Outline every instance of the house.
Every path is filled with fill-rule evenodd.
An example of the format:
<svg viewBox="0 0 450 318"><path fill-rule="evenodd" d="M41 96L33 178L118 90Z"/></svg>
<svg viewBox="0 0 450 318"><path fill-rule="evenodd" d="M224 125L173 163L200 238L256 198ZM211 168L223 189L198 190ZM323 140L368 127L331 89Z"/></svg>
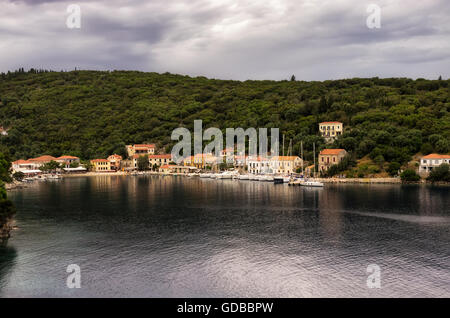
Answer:
<svg viewBox="0 0 450 318"><path fill-rule="evenodd" d="M170 154L163 154L159 155L148 155L149 163L150 168L151 168L155 165L159 167L163 165L166 165L172 162L172 155Z"/></svg>
<svg viewBox="0 0 450 318"><path fill-rule="evenodd" d="M237 168L243 168L247 166L247 162L248 156L244 155L237 155L235 156L234 157L234 167Z"/></svg>
<svg viewBox="0 0 450 318"><path fill-rule="evenodd" d="M210 153L206 154L196 154L196 155L185 158L183 162L185 166L193 166L199 169L204 169L209 166L210 167L212 167L222 162L220 157L216 157Z"/></svg>
<svg viewBox="0 0 450 318"><path fill-rule="evenodd" d="M294 173L296 169L302 165L302 160L300 157L296 156L275 156L271 158L270 157L270 161L269 165L272 173L279 174L289 174Z"/></svg>
<svg viewBox="0 0 450 318"><path fill-rule="evenodd" d="M43 165L52 161L57 162L61 164L63 168L68 168L72 162L78 162L81 160L77 157L71 156L62 156L57 158L48 155L44 155L39 157L26 160L21 159L13 162L12 167L13 171L18 172L16 171L33 170L37 170Z"/></svg>
<svg viewBox="0 0 450 318"><path fill-rule="evenodd" d="M137 144L133 145L127 145L126 147L127 153L129 158L131 158L135 155L151 155L155 154L155 144Z"/></svg>
<svg viewBox="0 0 450 318"><path fill-rule="evenodd" d="M90 161L90 162L93 167L92 170L96 172L108 172L112 171L110 161L106 159L94 159Z"/></svg>
<svg viewBox="0 0 450 318"><path fill-rule="evenodd" d="M55 159L56 162L60 163L63 168L70 168L70 165L75 162L80 163L80 159L78 157L65 155L63 156L61 156Z"/></svg>
<svg viewBox="0 0 450 318"><path fill-rule="evenodd" d="M312 165L307 166L304 170L304 175L307 176L313 176L315 167L314 168L314 164Z"/></svg>
<svg viewBox="0 0 450 318"><path fill-rule="evenodd" d="M343 123L335 121L331 121L329 122L323 122L319 123L319 131L321 135L325 140L330 141L334 140L338 136L342 135L343 131Z"/></svg>
<svg viewBox="0 0 450 318"><path fill-rule="evenodd" d="M12 168L13 172L23 172L26 170L36 170L37 168L34 162L27 160L19 159L19 160L12 162Z"/></svg>
<svg viewBox="0 0 450 318"><path fill-rule="evenodd" d="M172 165L163 165L159 168L159 172L166 173L186 173L193 172L198 169L197 168L192 166L188 166Z"/></svg>
<svg viewBox="0 0 450 318"><path fill-rule="evenodd" d="M111 169L116 171L120 170L122 158L122 156L115 154L111 155L106 159L110 162Z"/></svg>
<svg viewBox="0 0 450 318"><path fill-rule="evenodd" d="M265 173L269 173L270 171L270 161L268 158L259 156L257 157L248 157L247 162L247 168L248 172L254 174Z"/></svg>
<svg viewBox="0 0 450 318"><path fill-rule="evenodd" d="M429 154L421 158L419 168L419 172L422 176L426 176L427 175L435 168L445 163L450 165L450 155L433 154Z"/></svg>
<svg viewBox="0 0 450 318"><path fill-rule="evenodd" d="M37 169L43 165L50 162L51 161L56 161L57 158L54 157L49 155L45 155L35 158L27 159L30 161L34 164L35 168L36 169Z"/></svg>
<svg viewBox="0 0 450 318"><path fill-rule="evenodd" d="M330 166L338 164L347 154L346 150L342 149L323 149L319 154L319 164L318 162L319 168L319 172L322 173L326 172L329 168Z"/></svg>

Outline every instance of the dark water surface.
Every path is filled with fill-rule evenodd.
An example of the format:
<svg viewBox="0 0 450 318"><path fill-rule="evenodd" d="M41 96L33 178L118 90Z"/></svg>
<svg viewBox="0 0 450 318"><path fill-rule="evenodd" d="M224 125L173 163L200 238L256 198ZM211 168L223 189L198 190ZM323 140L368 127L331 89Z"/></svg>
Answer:
<svg viewBox="0 0 450 318"><path fill-rule="evenodd" d="M450 187L382 185L330 185L323 189L306 188L251 181L216 180L180 177L141 176L137 177L102 176L73 178L37 183L26 189L12 191L9 195L19 209L16 218L18 227L6 247L0 247L0 297L24 296L93 297L111 296L116 297L310 297L450 297ZM66 268L70 263L81 266L81 289L69 289L66 285ZM377 264L381 269L381 289L369 289L366 284L368 264Z"/></svg>

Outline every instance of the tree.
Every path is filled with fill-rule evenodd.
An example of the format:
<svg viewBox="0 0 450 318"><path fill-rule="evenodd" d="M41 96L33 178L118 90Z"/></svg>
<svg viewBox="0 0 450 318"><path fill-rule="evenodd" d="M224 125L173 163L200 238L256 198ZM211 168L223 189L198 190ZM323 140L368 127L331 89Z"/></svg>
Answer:
<svg viewBox="0 0 450 318"><path fill-rule="evenodd" d="M427 142L422 144L420 152L424 155L427 155L433 152L433 147L431 143L430 143Z"/></svg>
<svg viewBox="0 0 450 318"><path fill-rule="evenodd" d="M149 166L149 162L148 155L142 155L144 156L139 156L137 160L137 167L139 171L143 171L148 170Z"/></svg>
<svg viewBox="0 0 450 318"><path fill-rule="evenodd" d="M400 175L402 181L407 182L416 182L420 180L420 177L414 170L410 169L405 169Z"/></svg>
<svg viewBox="0 0 450 318"><path fill-rule="evenodd" d="M388 167L387 171L391 176L395 176L397 175L399 170L401 166L401 164L397 162L391 162Z"/></svg>
<svg viewBox="0 0 450 318"><path fill-rule="evenodd" d="M4 182L11 182L12 178L9 174L11 164L4 154L0 152L0 241L4 239L9 237L9 230L10 230L8 226L5 227L16 211L15 207L11 201L7 199L7 193L5 187Z"/></svg>
<svg viewBox="0 0 450 318"><path fill-rule="evenodd" d="M69 167L71 168L75 168L79 167L79 162L78 161L74 161L70 163Z"/></svg>
<svg viewBox="0 0 450 318"><path fill-rule="evenodd" d="M295 75L292 75L290 80L292 81L296 81L296 79Z"/></svg>
<svg viewBox="0 0 450 318"><path fill-rule="evenodd" d="M12 181L11 175L10 174L11 166L11 162L10 162L5 154L0 152L0 180L1 180L8 183Z"/></svg>
<svg viewBox="0 0 450 318"><path fill-rule="evenodd" d="M57 162L53 160L51 160L51 161L44 164L40 167L39 168L40 170L45 172L52 171L56 171L56 170L61 168L61 165Z"/></svg>
<svg viewBox="0 0 450 318"><path fill-rule="evenodd" d="M446 164L441 164L440 166L433 169L430 173L427 179L428 180L433 182L440 181L450 182L450 165Z"/></svg>
<svg viewBox="0 0 450 318"><path fill-rule="evenodd" d="M18 181L22 181L25 175L23 172L19 171L15 172L13 175L13 179L17 180Z"/></svg>

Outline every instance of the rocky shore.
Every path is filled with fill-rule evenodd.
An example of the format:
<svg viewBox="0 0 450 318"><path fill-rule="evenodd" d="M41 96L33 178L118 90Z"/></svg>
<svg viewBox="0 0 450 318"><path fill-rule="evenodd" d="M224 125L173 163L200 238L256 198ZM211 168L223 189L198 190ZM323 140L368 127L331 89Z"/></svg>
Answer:
<svg viewBox="0 0 450 318"><path fill-rule="evenodd" d="M9 218L2 225L0 220L0 242L3 242L10 238L10 232L13 230L14 226L15 223L13 218Z"/></svg>

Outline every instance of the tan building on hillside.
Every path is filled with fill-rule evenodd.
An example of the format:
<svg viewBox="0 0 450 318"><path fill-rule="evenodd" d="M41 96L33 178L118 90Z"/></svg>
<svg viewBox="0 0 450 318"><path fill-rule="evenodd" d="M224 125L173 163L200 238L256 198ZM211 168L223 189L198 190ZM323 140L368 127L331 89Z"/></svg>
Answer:
<svg viewBox="0 0 450 318"><path fill-rule="evenodd" d="M128 157L131 158L135 155L151 155L155 154L155 144L136 144L134 145L128 145L126 146Z"/></svg>
<svg viewBox="0 0 450 318"><path fill-rule="evenodd" d="M323 122L319 123L319 131L322 137L326 139L328 141L330 141L334 139L343 134L343 123L335 121L330 121L332 122Z"/></svg>
<svg viewBox="0 0 450 318"><path fill-rule="evenodd" d="M329 168L330 166L338 164L346 155L347 154L346 150L342 149L323 149L319 154L319 159L318 157L319 162L318 164L319 172L322 173L326 172Z"/></svg>
<svg viewBox="0 0 450 318"><path fill-rule="evenodd" d="M159 166L170 164L172 161L172 155L170 154L162 154L158 155L148 155L149 163L151 169L154 165Z"/></svg>
<svg viewBox="0 0 450 318"><path fill-rule="evenodd" d="M116 171L120 170L121 166L122 158L123 160L122 156L115 154L111 155L106 159L110 162L111 169Z"/></svg>
<svg viewBox="0 0 450 318"><path fill-rule="evenodd" d="M221 163L221 158L216 157L209 153L207 154L197 154L193 156L188 157L183 160L184 165L187 166L193 166L199 169L204 169L207 167L212 167L217 165Z"/></svg>
<svg viewBox="0 0 450 318"><path fill-rule="evenodd" d="M108 172L112 171L110 161L106 159L94 159L90 161L90 162L93 167L92 168L93 171L98 172Z"/></svg>

